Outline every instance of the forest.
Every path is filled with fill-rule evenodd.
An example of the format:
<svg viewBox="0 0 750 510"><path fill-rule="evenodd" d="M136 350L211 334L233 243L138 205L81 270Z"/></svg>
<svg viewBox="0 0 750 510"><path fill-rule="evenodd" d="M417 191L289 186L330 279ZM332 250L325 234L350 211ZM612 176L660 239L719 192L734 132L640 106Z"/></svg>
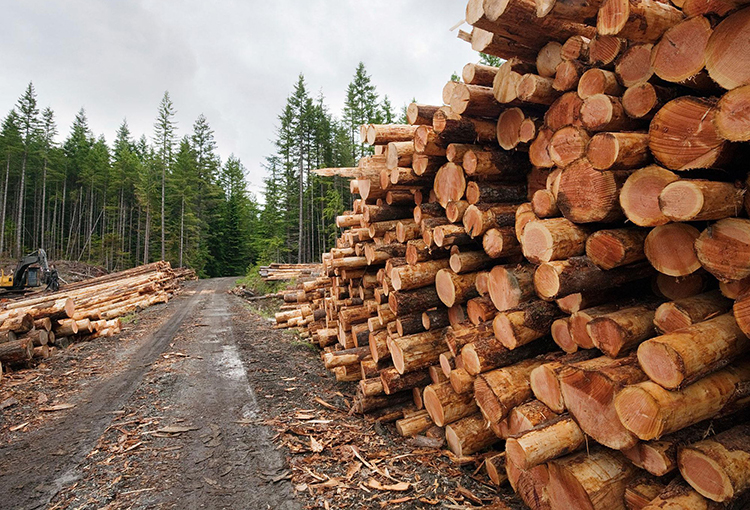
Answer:
<svg viewBox="0 0 750 510"><path fill-rule="evenodd" d="M318 167L351 166L369 150L358 141L358 126L364 123L396 122L396 116L387 96L380 99L364 64L360 63L347 90L346 103L340 120L330 112L322 92L313 98L301 74L278 117L274 153L266 157L263 197L255 197L246 190L246 170L238 156L230 155L222 160L209 120L200 114L189 133L179 133L175 120L176 107L166 91L157 109L153 133L135 135L124 119L112 141L91 132L84 109L79 110L63 140L52 107L43 107L31 82L2 121L0 148L0 256L14 259L37 248L44 248L51 260L85 261L114 271L161 259L194 269L202 276L241 275L254 264L272 262L307 262L316 260L336 237L335 217L349 206L348 184L335 178L321 178L310 172Z"/></svg>

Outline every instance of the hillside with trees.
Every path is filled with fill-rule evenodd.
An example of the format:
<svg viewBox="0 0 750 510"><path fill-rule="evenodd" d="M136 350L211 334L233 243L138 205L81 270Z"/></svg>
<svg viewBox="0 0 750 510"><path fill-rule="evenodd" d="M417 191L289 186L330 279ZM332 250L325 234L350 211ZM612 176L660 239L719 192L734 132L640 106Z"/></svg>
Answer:
<svg viewBox="0 0 750 510"><path fill-rule="evenodd" d="M194 269L202 276L239 275L258 262L310 262L329 246L336 236L335 217L349 206L350 195L344 181L334 178L321 178L310 172L319 167L350 166L369 150L358 141L358 126L362 123L395 121L395 115L387 95L380 100L363 63L359 65L347 90L345 107L340 119L331 113L321 92L314 97L301 74L277 120L275 152L266 158L263 196L260 202L246 190L246 168L235 154L222 160L209 121L201 114L186 133L175 122L176 107L166 91L158 106L152 134L133 134L124 119L112 141L90 130L85 110L79 110L66 134L60 126L51 107L43 107L31 82L3 119L0 135L0 257L16 258L41 246L52 260L66 259L102 265L109 270L119 270L161 259Z"/></svg>

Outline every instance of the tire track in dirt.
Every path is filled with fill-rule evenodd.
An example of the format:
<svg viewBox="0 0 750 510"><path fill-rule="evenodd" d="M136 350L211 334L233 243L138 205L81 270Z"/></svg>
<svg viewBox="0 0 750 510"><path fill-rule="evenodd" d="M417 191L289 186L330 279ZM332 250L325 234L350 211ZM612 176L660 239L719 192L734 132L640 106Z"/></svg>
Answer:
<svg viewBox="0 0 750 510"><path fill-rule="evenodd" d="M141 383L144 375L172 340L175 334L201 301L206 300L209 292L223 285L219 279L198 282L192 295L186 293L171 301L167 308L173 313L158 330L149 335L131 355L124 370L115 374L111 374L91 386L88 391L75 398L76 407L67 412L60 420L31 434L22 441L0 449L0 505L7 508L31 509L45 506L64 487L74 482L78 477L78 466L95 445L113 419L114 413L121 409Z"/></svg>

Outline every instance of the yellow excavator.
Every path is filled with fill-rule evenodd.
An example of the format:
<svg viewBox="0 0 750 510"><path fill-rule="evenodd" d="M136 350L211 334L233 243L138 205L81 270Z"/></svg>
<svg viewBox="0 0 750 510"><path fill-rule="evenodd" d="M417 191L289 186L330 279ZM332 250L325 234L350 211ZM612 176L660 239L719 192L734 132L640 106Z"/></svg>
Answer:
<svg viewBox="0 0 750 510"><path fill-rule="evenodd" d="M47 290L56 291L59 289L59 278L57 270L49 265L46 253L44 249L39 249L27 255L20 260L15 270L10 274L6 275L4 270L0 270L0 289L11 292L18 292L30 288L46 285Z"/></svg>

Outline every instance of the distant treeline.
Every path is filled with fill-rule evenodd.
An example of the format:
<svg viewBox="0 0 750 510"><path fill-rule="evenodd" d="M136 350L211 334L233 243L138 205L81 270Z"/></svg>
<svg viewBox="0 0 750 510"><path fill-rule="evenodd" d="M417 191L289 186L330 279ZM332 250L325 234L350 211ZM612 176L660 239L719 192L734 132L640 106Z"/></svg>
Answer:
<svg viewBox="0 0 750 510"><path fill-rule="evenodd" d="M315 261L336 237L335 218L352 202L346 181L315 176L310 172L318 167L351 166L369 150L358 141L358 127L364 123L397 121L387 97L380 100L362 63L349 86L342 120L331 115L321 94L312 99L301 74L278 120L274 153L266 159L267 176L261 204L246 189L245 168L235 155L221 161L212 129L203 114L195 120L191 132L180 135L174 118L176 109L166 91L158 107L152 135L135 137L124 120L111 143L90 131L85 111L80 109L62 142L52 108L41 108L31 82L2 122L0 141L0 256L16 258L39 247L46 249L50 258L84 261L116 270L164 258L174 265L188 266L205 276L244 274L250 265L272 261L299 262Z"/></svg>

